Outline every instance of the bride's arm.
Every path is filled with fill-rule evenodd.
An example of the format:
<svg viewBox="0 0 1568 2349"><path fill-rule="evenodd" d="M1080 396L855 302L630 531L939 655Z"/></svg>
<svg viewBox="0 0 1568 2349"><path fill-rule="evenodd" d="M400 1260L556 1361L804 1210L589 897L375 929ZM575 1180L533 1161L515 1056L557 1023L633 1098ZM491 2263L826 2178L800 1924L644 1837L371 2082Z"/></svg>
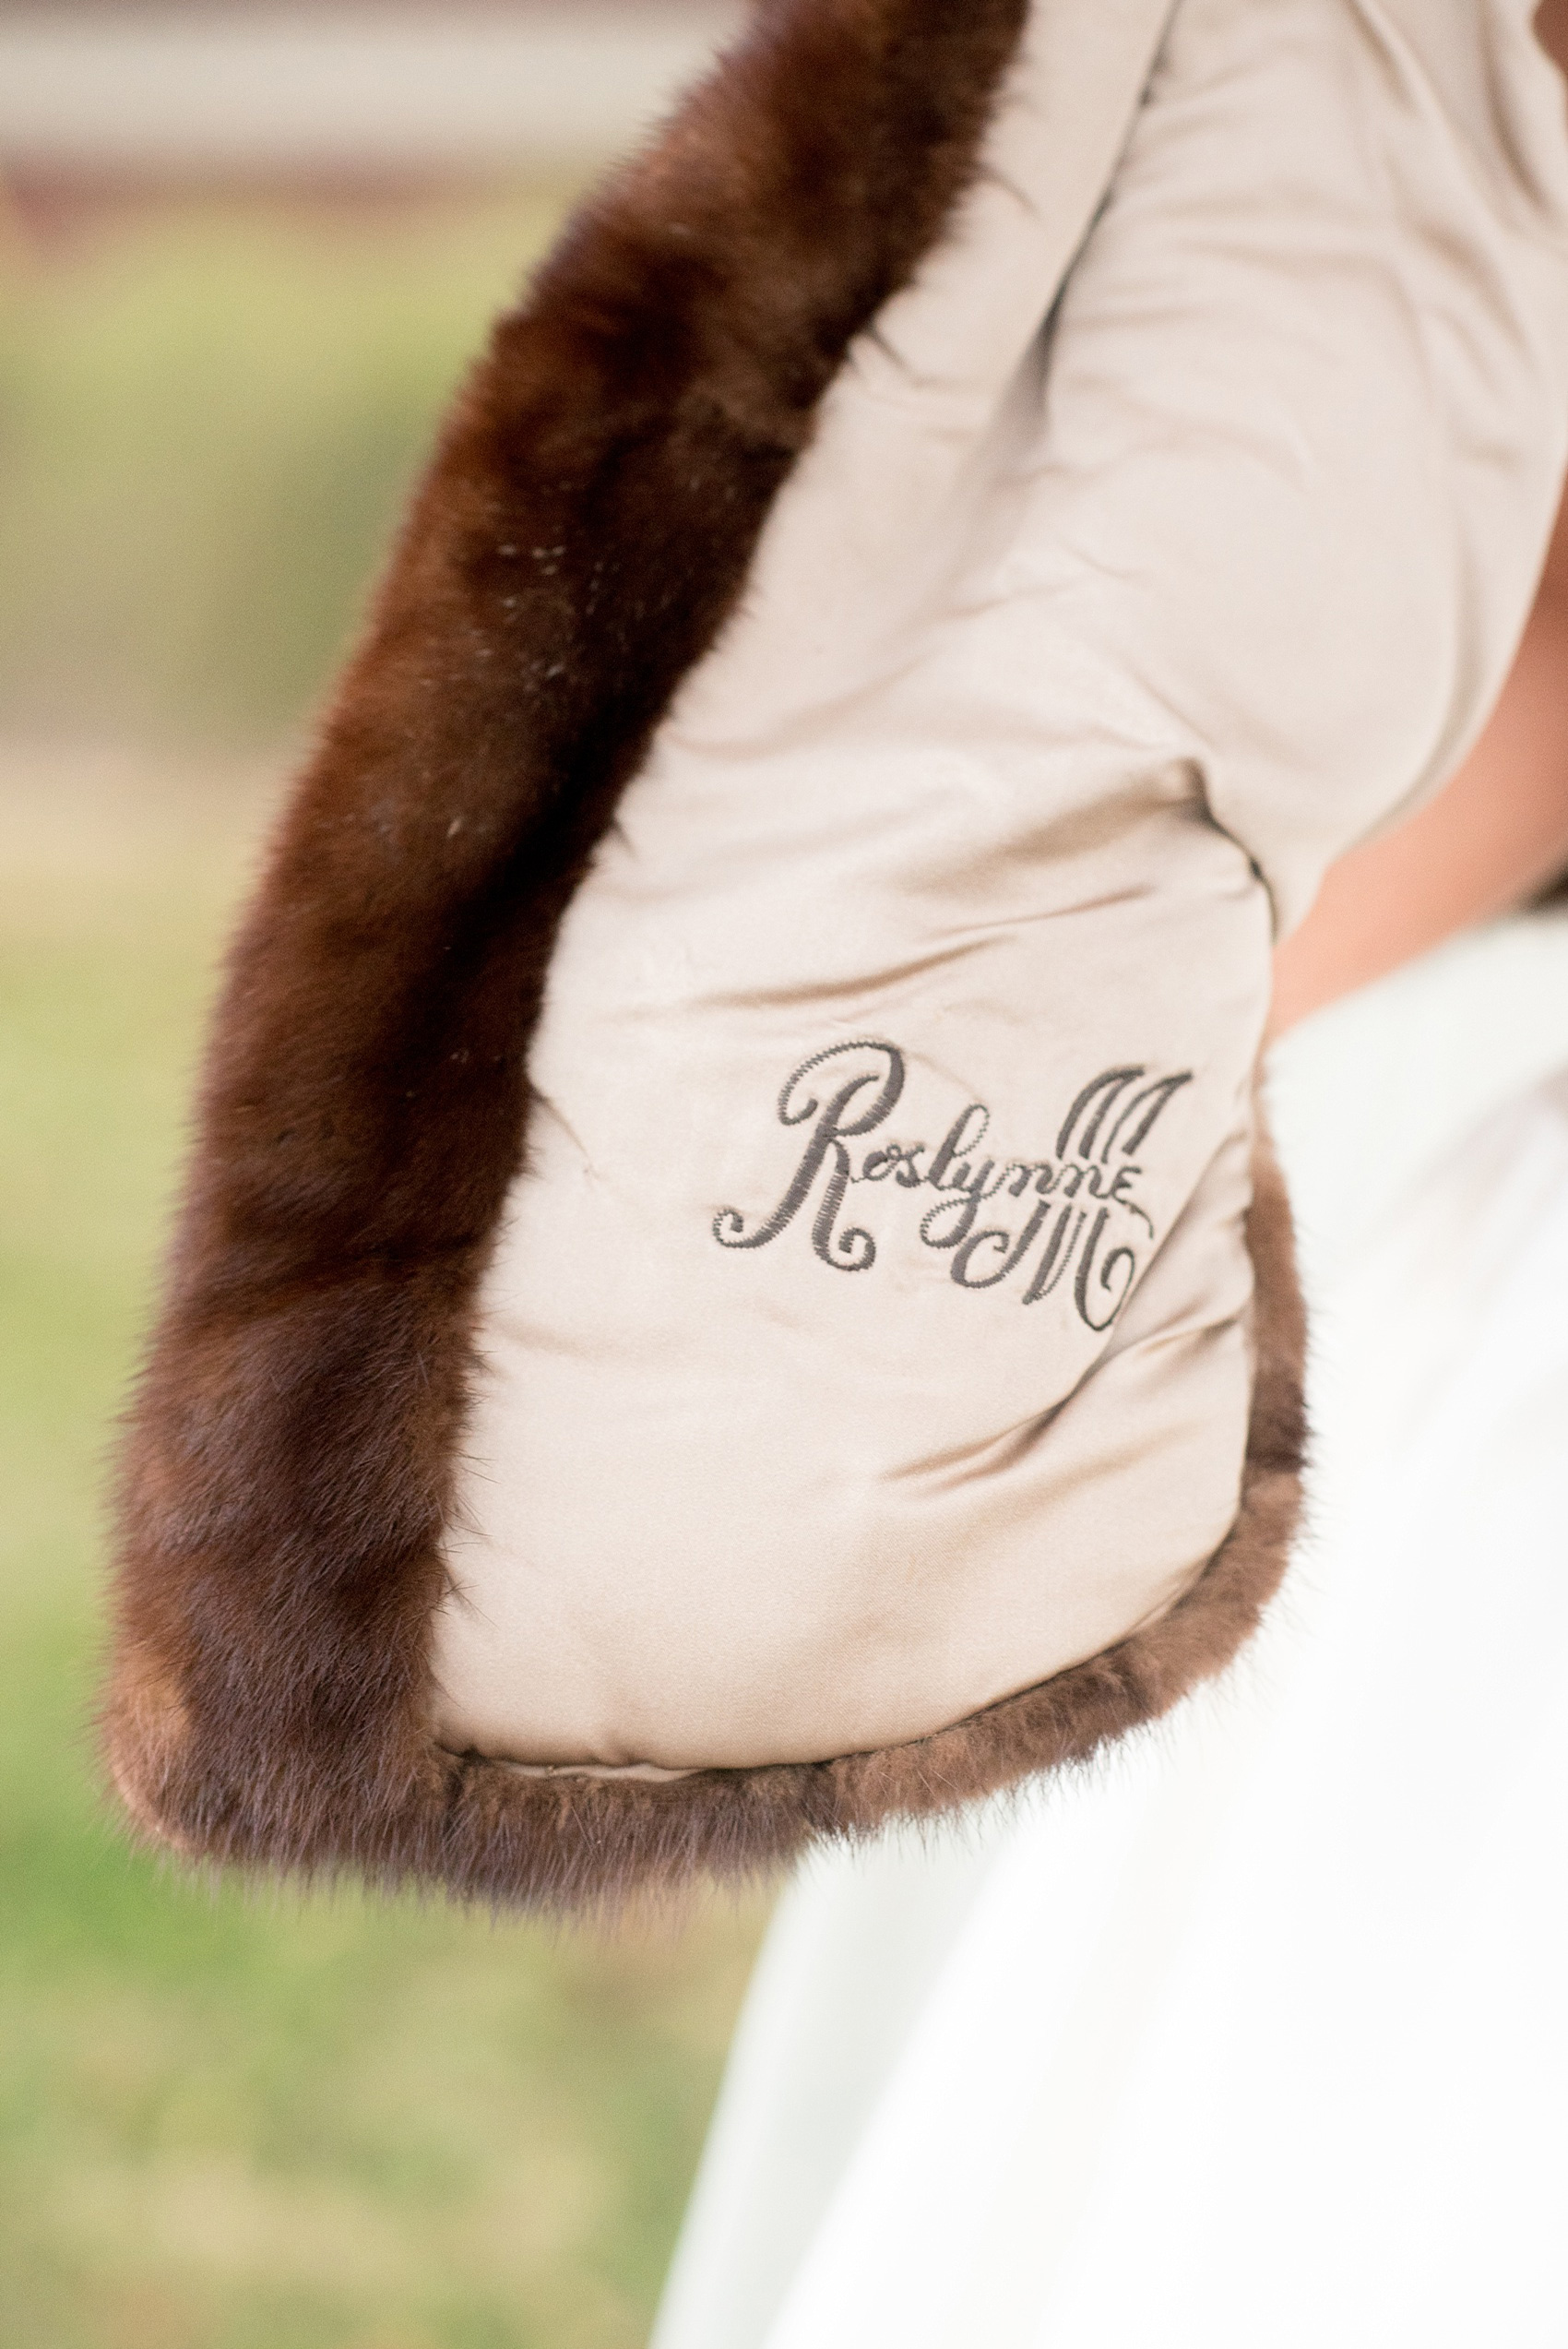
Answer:
<svg viewBox="0 0 1568 2349"><path fill-rule="evenodd" d="M1563 500L1538 597L1507 686L1478 745L1454 780L1407 825L1349 853L1331 869L1312 913L1277 954L1272 1031L1277 1034L1321 1006L1383 975L1457 931L1526 902L1568 866L1568 503Z"/></svg>
<svg viewBox="0 0 1568 2349"><path fill-rule="evenodd" d="M1463 928L1524 903L1568 868L1568 502L1564 496L1537 599L1510 680L1479 744L1455 779L1408 825L1346 856L1330 871L1311 915L1277 955L1272 1032L1277 1034L1312 1011L1391 971ZM1568 0L1544 0L1535 21L1538 39L1559 66L1568 73Z"/></svg>

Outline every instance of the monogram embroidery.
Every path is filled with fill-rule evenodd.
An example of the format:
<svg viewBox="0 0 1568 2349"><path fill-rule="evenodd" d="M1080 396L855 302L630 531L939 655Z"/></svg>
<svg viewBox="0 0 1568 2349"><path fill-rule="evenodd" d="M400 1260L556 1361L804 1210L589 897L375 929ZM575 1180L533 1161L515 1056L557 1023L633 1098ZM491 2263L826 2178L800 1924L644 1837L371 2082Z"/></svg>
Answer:
<svg viewBox="0 0 1568 2349"><path fill-rule="evenodd" d="M971 1293L998 1288L1016 1276L1019 1302L1034 1305L1069 1281L1076 1314L1097 1334L1111 1327L1158 1234L1135 1190L1144 1169L1136 1158L1175 1096L1193 1080L1193 1071L1155 1077L1142 1063L1107 1068L1083 1085L1060 1123L1050 1157L980 1156L992 1119L987 1105L973 1102L956 1118L938 1146L886 1139L857 1154L849 1146L884 1128L904 1094L908 1066L900 1049L884 1041L863 1039L831 1046L802 1062L786 1081L776 1104L781 1125L811 1129L793 1174L772 1212L749 1230L742 1210L723 1207L712 1224L714 1239L730 1250L754 1250L777 1241L816 1194L811 1244L821 1262L844 1272L869 1272L877 1260L877 1242L866 1228L840 1222L851 1185L889 1184L900 1190L940 1194L919 1218L919 1237L927 1248L948 1256L950 1279ZM873 1055L874 1066L841 1072L842 1081L807 1082L834 1063ZM982 1207L1004 1198L1019 1205L993 1211L1010 1220L980 1222Z"/></svg>

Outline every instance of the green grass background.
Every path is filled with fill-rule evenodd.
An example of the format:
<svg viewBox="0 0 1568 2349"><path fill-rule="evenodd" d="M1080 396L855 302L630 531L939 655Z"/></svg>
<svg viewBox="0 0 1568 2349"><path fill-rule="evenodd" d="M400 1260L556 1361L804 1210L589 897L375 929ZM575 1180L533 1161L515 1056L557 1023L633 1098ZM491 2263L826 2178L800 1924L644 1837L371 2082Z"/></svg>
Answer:
<svg viewBox="0 0 1568 2349"><path fill-rule="evenodd" d="M593 1941L428 1907L194 1885L126 1847L99 1791L89 1723L101 1630L101 1501L113 1413L136 1355L179 1157L187 1082L220 943L304 714L339 652L441 399L558 206L546 196L368 226L197 207L145 218L61 254L0 249L0 2340L22 2349L613 2349L643 2340L759 1923L755 1906Z"/></svg>

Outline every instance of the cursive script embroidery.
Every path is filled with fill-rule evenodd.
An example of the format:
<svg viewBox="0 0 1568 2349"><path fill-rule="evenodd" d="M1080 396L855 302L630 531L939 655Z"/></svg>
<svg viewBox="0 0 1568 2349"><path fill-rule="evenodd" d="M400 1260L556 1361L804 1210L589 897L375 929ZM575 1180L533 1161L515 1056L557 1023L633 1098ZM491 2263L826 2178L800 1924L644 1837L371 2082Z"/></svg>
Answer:
<svg viewBox="0 0 1568 2349"><path fill-rule="evenodd" d="M954 1121L938 1146L885 1139L858 1155L849 1146L884 1128L904 1094L908 1067L902 1051L885 1041L861 1039L829 1047L802 1062L787 1079L776 1104L783 1127L811 1128L793 1174L771 1212L750 1231L742 1210L723 1207L713 1222L713 1237L728 1250L754 1250L777 1241L816 1194L811 1244L820 1261L840 1271L868 1272L877 1261L877 1242L865 1227L839 1222L851 1186L872 1183L940 1195L921 1215L918 1236L927 1248L948 1256L951 1281L965 1291L992 1291L1016 1276L1019 1301L1032 1306L1068 1282L1079 1318L1096 1333L1109 1330L1132 1290L1157 1230L1135 1188L1144 1170L1136 1158L1176 1094L1193 1081L1193 1071L1156 1077L1141 1063L1107 1068L1081 1088L1060 1123L1050 1157L980 1156L992 1122L989 1107L972 1102ZM981 1210L1001 1198L1019 1205L992 1211L1010 1220L981 1220ZM839 1063L832 1079L818 1076Z"/></svg>

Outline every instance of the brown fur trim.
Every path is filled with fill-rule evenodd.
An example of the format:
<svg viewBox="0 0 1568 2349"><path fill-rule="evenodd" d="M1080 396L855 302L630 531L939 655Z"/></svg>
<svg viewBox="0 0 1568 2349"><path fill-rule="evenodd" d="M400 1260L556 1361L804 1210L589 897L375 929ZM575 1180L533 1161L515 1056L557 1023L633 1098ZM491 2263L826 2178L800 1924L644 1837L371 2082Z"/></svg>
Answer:
<svg viewBox="0 0 1568 2349"><path fill-rule="evenodd" d="M944 1806L1068 1759L1157 1711L1233 1651L1277 1578L1293 1509L1294 1388L1268 1340L1241 1522L1197 1587L1168 1618L1089 1664L915 1747L826 1764L649 1782L537 1775L437 1749L429 1732L429 1642L480 1282L525 1140L528 1049L561 915L678 685L734 609L764 520L850 341L931 249L968 175L1027 0L766 0L752 32L651 149L580 215L461 399L237 944L208 1066L200 1137L163 1319L144 1378L126 1457L109 1755L125 1803L151 1834L217 1861L441 1881L459 1894L561 1907L707 1871L733 1876L786 1857L811 1838ZM1277 1329L1288 1239L1261 1250L1265 1327ZM1262 1192L1253 1234L1280 1228Z"/></svg>

